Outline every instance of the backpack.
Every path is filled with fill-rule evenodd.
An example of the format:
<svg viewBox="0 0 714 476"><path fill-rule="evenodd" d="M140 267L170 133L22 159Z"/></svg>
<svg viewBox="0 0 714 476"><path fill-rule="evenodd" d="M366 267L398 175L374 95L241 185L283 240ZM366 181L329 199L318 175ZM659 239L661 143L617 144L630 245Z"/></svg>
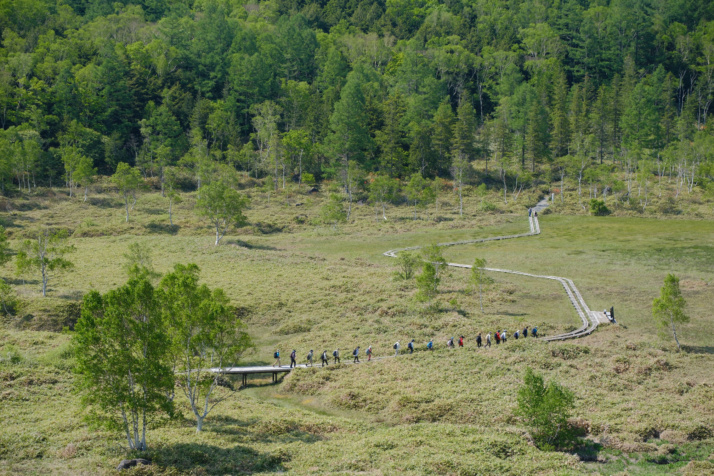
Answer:
<svg viewBox="0 0 714 476"><path fill-rule="evenodd" d="M393 346L393 349L397 349L397 345L396 342Z"/></svg>
<svg viewBox="0 0 714 476"><path fill-rule="evenodd" d="M295 359L296 355L295 351L294 353L293 351L290 356L292 358L290 359Z"/></svg>
<svg viewBox="0 0 714 476"><path fill-rule="evenodd" d="M275 359L279 358L279 353L277 352L274 353L274 358L277 358Z"/></svg>
<svg viewBox="0 0 714 476"><path fill-rule="evenodd" d="M334 350L332 355L335 357L337 356L337 350Z"/></svg>
<svg viewBox="0 0 714 476"><path fill-rule="evenodd" d="M433 346L433 342L430 341L427 346L427 348L431 349Z"/></svg>
<svg viewBox="0 0 714 476"><path fill-rule="evenodd" d="M409 344L408 342L408 347L409 349L413 349L413 344L411 341Z"/></svg>
<svg viewBox="0 0 714 476"><path fill-rule="evenodd" d="M371 348L368 348L366 352L369 356L370 354L371 356L372 352Z"/></svg>
<svg viewBox="0 0 714 476"><path fill-rule="evenodd" d="M353 352L353 356L359 355L358 354L358 352L356 348Z"/></svg>

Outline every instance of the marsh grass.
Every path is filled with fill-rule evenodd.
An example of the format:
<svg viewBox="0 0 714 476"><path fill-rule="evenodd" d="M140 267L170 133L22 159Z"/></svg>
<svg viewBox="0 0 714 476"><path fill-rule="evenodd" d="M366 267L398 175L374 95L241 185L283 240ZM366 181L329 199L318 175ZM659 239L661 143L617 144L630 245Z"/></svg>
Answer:
<svg viewBox="0 0 714 476"><path fill-rule="evenodd" d="M354 220L333 230L316 222L324 196L293 193L267 202L259 191L247 190L253 197L248 226L226 237L224 245L213 247L210 229L194 217L192 193L175 209L175 228L166 229L165 200L155 193L141 196L127 226L118 199L108 192L83 203L53 192L11 199L12 211L5 220L15 245L35 225L66 227L73 232L75 270L50 280L50 297L42 299L31 276L13 279L11 264L0 271L3 277L12 278L23 304L16 316L5 316L0 331L0 355L16 357L0 361L0 413L5 429L0 435L0 473L108 474L126 454L121 436L85 426L73 387L68 333L54 332L73 325L78 300L90 289L105 291L125 283L122 256L132 242L147 242L157 271L166 272L176 263L196 262L207 285L224 288L247 322L257 347L243 357L248 364L270 363L273 348L296 349L301 362L310 348L318 353L340 347L346 361L353 347L372 345L378 358L391 355L393 341L416 339L418 352L367 364L300 370L273 385L263 377L250 378L250 387L210 413L205 432L197 436L187 407L182 406L184 418L153 429L148 436L153 467L136 470L138 474L342 473L405 474L567 474L587 472L649 474L682 470L706 475L714 452L714 341L711 336L714 275L714 223L705 220L643 218L633 210L613 205L612 217L590 217L579 212L572 192L566 203L541 216L541 236L445 249L446 260L471 264L475 256L487 258L489 266L572 278L593 310L614 306L620 326L603 326L591 336L574 342L546 344L528 338L477 351L475 333L537 325L542 335L574 329L580 322L557 282L492 273L495 282L486 292L482 314L465 270L446 270L432 313L414 302L414 282L392 280L396 262L381 255L386 249L524 232L526 208L538 199L538 191L524 192L518 202L504 206L494 194L492 212L480 212L477 198L467 197L465 218L459 219L446 193L436 221L434 210L414 221L410 207L391 206L386 220L375 221L372 206L354 206ZM576 396L575 422L589 441L573 455L538 451L530 444L524 426L513 415L516 393L527 365L573 390ZM673 343L657 339L650 307L667 272L678 274L692 320L681 329L685 352L677 353ZM446 351L445 340L462 334L466 336L466 349ZM680 201L680 206L706 217L711 204ZM433 337L437 350L429 354L422 348Z"/></svg>

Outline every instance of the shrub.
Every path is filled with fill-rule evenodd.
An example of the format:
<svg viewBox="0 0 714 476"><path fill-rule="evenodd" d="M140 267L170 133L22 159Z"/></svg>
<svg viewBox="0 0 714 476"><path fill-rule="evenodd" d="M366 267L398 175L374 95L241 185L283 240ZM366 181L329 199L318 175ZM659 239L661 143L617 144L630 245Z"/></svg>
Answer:
<svg viewBox="0 0 714 476"><path fill-rule="evenodd" d="M552 380L546 385L542 376L535 374L529 366L526 370L523 386L518 391L518 405L516 414L522 418L531 430L531 436L538 447L544 450L571 447L576 439L575 433L567 421L574 406L574 396L572 392Z"/></svg>
<svg viewBox="0 0 714 476"><path fill-rule="evenodd" d="M610 214L610 210L605 205L604 201L596 199L590 199L590 211L592 215L597 216L604 216Z"/></svg>

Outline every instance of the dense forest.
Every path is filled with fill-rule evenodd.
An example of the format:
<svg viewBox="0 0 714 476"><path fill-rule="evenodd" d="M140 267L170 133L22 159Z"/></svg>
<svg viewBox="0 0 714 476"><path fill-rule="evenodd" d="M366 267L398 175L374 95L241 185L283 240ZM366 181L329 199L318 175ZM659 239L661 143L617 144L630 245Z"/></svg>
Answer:
<svg viewBox="0 0 714 476"><path fill-rule="evenodd" d="M100 175L112 175L121 161L137 168L144 177L159 177L163 185L168 170L177 170L200 185L235 169L279 187L290 181L341 180L349 194L355 178L370 174L402 179L414 176L452 178L455 184L474 182L474 170L495 186L525 183L542 174L555 181L565 174L574 179L605 177L604 189L626 176L678 176L683 187L708 184L714 174L714 140L708 121L714 97L714 3L707 0L386 0L277 0L254 3L228 0L147 0L131 3L102 0L0 0L0 181L3 193L46 185L85 185Z"/></svg>

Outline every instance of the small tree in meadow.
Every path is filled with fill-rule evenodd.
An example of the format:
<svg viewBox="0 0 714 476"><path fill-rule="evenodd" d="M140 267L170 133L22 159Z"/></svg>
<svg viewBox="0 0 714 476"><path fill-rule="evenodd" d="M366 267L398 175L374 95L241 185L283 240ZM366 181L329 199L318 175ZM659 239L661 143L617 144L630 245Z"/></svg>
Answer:
<svg viewBox="0 0 714 476"><path fill-rule="evenodd" d="M216 237L214 245L218 245L221 239L232 225L236 227L244 226L247 221L243 213L247 207L249 202L248 198L242 195L235 190L227 186L222 182L218 181L205 186L201 189L201 194L196 203L196 208L199 215L205 217L212 225L215 229Z"/></svg>
<svg viewBox="0 0 714 476"><path fill-rule="evenodd" d="M481 258L475 258L474 263L471 269L471 274L470 279L475 289L478 289L480 306L481 312L484 312L482 294L483 296L483 287L493 282L491 278L485 275L484 268L487 263L485 259Z"/></svg>
<svg viewBox="0 0 714 476"><path fill-rule="evenodd" d="M378 204L382 208L383 220L387 220L386 213L386 203L387 203L393 200L397 189L397 181L386 175L377 175L369 185L369 193L370 199L374 202L376 210ZM378 217L377 213L375 213L376 220Z"/></svg>
<svg viewBox="0 0 714 476"><path fill-rule="evenodd" d="M574 396L572 392L552 380L546 385L542 376L534 373L529 366L525 373L523 386L518 390L516 414L522 418L527 426L531 429L531 435L537 446L544 450L569 447L574 441L576 437L568 424L568 420L574 407Z"/></svg>
<svg viewBox="0 0 714 476"><path fill-rule="evenodd" d="M430 262L434 266L437 279L440 275L440 272L443 267L447 266L446 260L443 256L442 251L442 247L438 246L438 244L434 243L428 246L427 246L422 249L422 256L424 261Z"/></svg>
<svg viewBox="0 0 714 476"><path fill-rule="evenodd" d="M323 223L332 225L333 229L336 229L338 224L347 221L347 214L345 211L343 202L341 198L338 194L331 194L328 201L321 207L321 216Z"/></svg>
<svg viewBox="0 0 714 476"><path fill-rule="evenodd" d="M192 411L197 420L197 433L202 430L204 419L215 406L230 397L233 393L219 392L219 385L225 379L227 367L236 364L242 353L252 345L244 325L237 316L236 311L222 289L211 290L204 284L198 285L199 269L195 264L175 265L173 272L165 275L160 284L162 308L171 342L171 351L177 382L188 400Z"/></svg>
<svg viewBox="0 0 714 476"><path fill-rule="evenodd" d="M90 422L104 425L111 429L122 431L127 439L129 449L143 451L147 450L146 433L150 425L163 416L175 414L172 396L174 385L174 374L169 364L170 344L162 317L160 304L155 289L145 277L132 278L123 286L102 295L96 291L91 291L84 296L81 316L76 325L73 342L76 358L77 385L83 393L82 401L90 411L86 417Z"/></svg>
<svg viewBox="0 0 714 476"><path fill-rule="evenodd" d="M430 303L434 297L438 294L438 286L440 283L440 278L438 277L436 267L430 262L427 261L423 263L422 273L416 277L417 289L416 297L417 301Z"/></svg>
<svg viewBox="0 0 714 476"><path fill-rule="evenodd" d="M129 165L121 161L117 166L116 172L112 177L112 181L117 187L120 193L124 198L126 214L126 222L129 222L129 198L130 196L134 197L134 204L136 201L136 193L139 189L142 183L142 179L141 174L138 169L130 167Z"/></svg>
<svg viewBox="0 0 714 476"><path fill-rule="evenodd" d="M69 269L75 265L64 257L75 250L74 246L68 244L68 230L57 230L43 229L35 232L35 238L31 240L25 240L17 254L16 259L17 268L20 273L27 272L32 269L39 271L42 279L42 296L46 297L47 287L50 276L54 273Z"/></svg>
<svg viewBox="0 0 714 476"><path fill-rule="evenodd" d="M414 275L414 273L420 261L420 259L416 253L407 251L403 251L397 254L397 260L399 268L395 273L395 278L401 280L410 280Z"/></svg>
<svg viewBox="0 0 714 476"><path fill-rule="evenodd" d="M661 336L666 336L671 332L680 351L682 349L678 339L676 328L676 324L681 324L689 322L689 316L685 314L684 309L686 305L686 301L682 295L679 284L679 278L672 274L668 274L661 289L660 298L654 298L652 312Z"/></svg>

